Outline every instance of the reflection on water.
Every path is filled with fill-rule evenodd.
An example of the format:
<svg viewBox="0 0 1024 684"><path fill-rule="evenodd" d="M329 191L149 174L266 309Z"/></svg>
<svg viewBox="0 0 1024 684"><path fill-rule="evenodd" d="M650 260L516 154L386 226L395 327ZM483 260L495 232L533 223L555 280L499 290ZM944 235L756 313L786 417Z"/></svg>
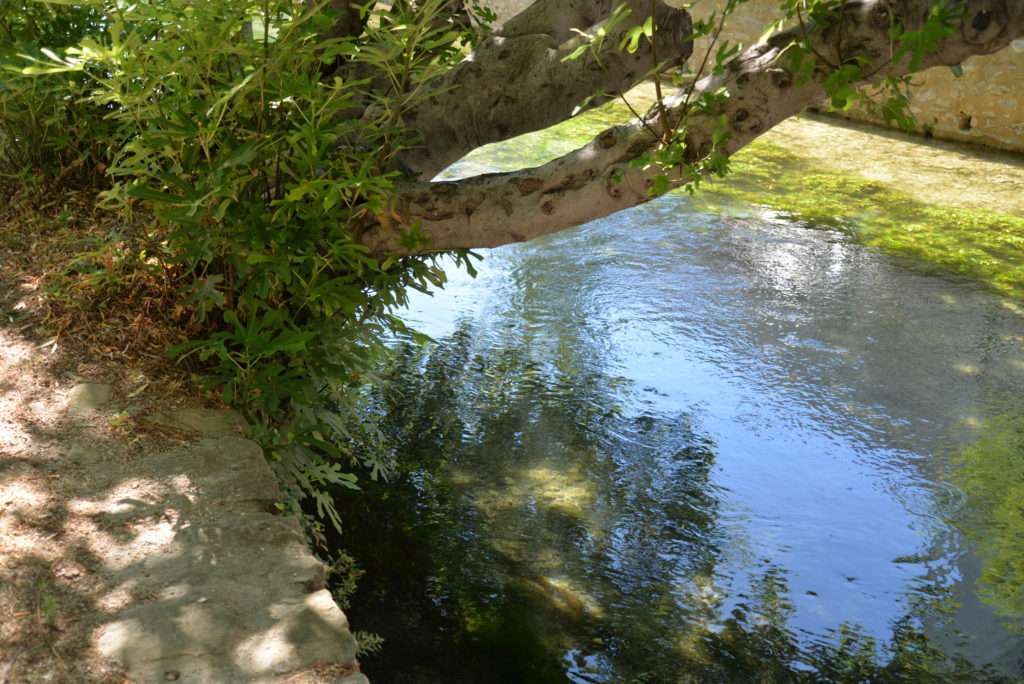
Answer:
<svg viewBox="0 0 1024 684"><path fill-rule="evenodd" d="M383 654L366 660L365 670L381 682L985 681L1024 677L1020 491L1024 482L1019 396L1024 385L1024 318L1004 301L969 283L928 276L853 243L843 233L807 229L767 213L728 218L690 211L683 197L670 197L538 242L491 251L476 280L456 274L445 292L415 300L406 318L438 342L424 349L402 343L376 402L404 469L398 481L346 499L345 544L368 570L350 609L360 627L387 639ZM985 454L998 451L1002 460L995 472Z"/></svg>
<svg viewBox="0 0 1024 684"><path fill-rule="evenodd" d="M985 424L983 436L974 444L964 450L953 471L953 478L966 494L970 503L962 513L967 524L961 525L984 559L979 586L982 597L996 608L999 613L1011 619L1024 616L1024 410L993 418Z"/></svg>

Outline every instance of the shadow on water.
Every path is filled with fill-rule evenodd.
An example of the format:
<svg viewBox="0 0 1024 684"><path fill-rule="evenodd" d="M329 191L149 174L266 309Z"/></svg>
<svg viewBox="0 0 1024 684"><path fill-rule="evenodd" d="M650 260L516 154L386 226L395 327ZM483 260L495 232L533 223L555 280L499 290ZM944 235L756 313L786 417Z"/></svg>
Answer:
<svg viewBox="0 0 1024 684"><path fill-rule="evenodd" d="M711 479L717 448L692 414L631 413L623 399L636 388L604 367L599 353L579 354L582 339L549 339L532 335L530 323L510 317L488 332L463 319L453 333L430 348L400 345L384 387L374 398L388 438L401 455L402 471L396 482L371 486L364 496L345 498L345 547L356 550L367 572L352 603L363 628L383 634L388 641L382 656L365 660L365 669L386 682L541 682L868 681L947 682L1009 681L960 657L949 657L926 636L921 620L940 620L949 594L939 585L916 597L906 614L895 621L887 643L880 643L856 624L840 623L823 636L802 634L789 623L794 611L786 569L764 558L754 562L749 587L727 604L715 576L730 535L719 523L721 494ZM538 346L564 353L537 354Z"/></svg>
<svg viewBox="0 0 1024 684"><path fill-rule="evenodd" d="M677 194L540 241L489 251L476 281L454 271L449 286L434 298L415 296L406 317L438 342L424 348L395 341L396 354L371 402L400 466L397 480L340 500L347 526L339 545L355 554L366 571L350 610L359 626L386 638L383 654L365 659L366 672L384 682L949 682L1020 681L1024 674L1020 496L1024 496L1024 446L1019 420L1024 371L1024 307L992 293L997 273L920 268L913 250L865 247L864 229L875 227L880 240L895 235L948 235L942 254L959 254L961 233L1000 235L986 214L926 215L915 233L887 215L884 227L856 215L861 234L807 213L851 205L863 185L828 181L825 205L810 196L767 192L758 181L700 208ZM567 130L529 143L485 150L452 170L454 174L486 171L554 153L575 135ZM767 155L772 177L792 171L793 160ZM801 206L774 206L781 196L801 199Z"/></svg>
<svg viewBox="0 0 1024 684"><path fill-rule="evenodd" d="M686 415L668 421L651 416L624 417L614 398L620 381L580 364L566 353L546 365L530 359L529 326L507 325L481 349L467 324L430 353L411 347L402 348L391 371L393 382L377 399L386 412L385 431L410 467L397 482L346 503L365 508L349 512L346 543L362 546L357 537L376 540L374 558L366 560L367 577L355 601L380 601L379 609L363 608L385 621L367 628L394 634L390 620L415 621L402 627L403 650L416 654L383 678L394 682L422 667L425 678L440 674L453 681L487 681L496 667L510 680L563 681L567 656L586 668L587 656L576 643L628 660L647 661L667 645L653 624L635 618L649 610L650 595L671 595L671 579L683 566L705 575L714 563L714 500L706 478L713 461L712 444L694 432ZM396 588L384 566L401 563L404 585ZM617 631L635 620L637 638L618 643ZM616 512L630 505L641 507L643 514L619 519ZM670 545L687 545L684 557L674 557ZM453 650L442 656L438 645L450 639ZM664 499L651 498L657 489L667 494ZM388 502L381 511L375 502L382 497Z"/></svg>

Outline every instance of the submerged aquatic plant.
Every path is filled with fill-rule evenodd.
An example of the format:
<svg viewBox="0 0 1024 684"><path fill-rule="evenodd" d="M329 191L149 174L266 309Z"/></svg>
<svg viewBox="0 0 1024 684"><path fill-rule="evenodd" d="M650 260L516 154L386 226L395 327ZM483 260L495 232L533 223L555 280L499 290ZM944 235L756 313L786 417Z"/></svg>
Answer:
<svg viewBox="0 0 1024 684"><path fill-rule="evenodd" d="M969 514L962 523L966 535L977 547L982 558L982 572L979 581L979 594L1001 614L1015 622L1018 629L1024 629L1024 413L1003 415L986 422L982 437L960 454L953 477L970 501Z"/></svg>
<svg viewBox="0 0 1024 684"><path fill-rule="evenodd" d="M727 211L737 200L767 208L812 227L822 227L844 231L863 244L910 258L915 267L939 273L952 273L972 278L1006 295L1024 298L1024 217L986 209L973 209L926 203L886 184L824 168L770 142L759 141L735 156L728 184L709 184L694 200L699 206L716 211Z"/></svg>

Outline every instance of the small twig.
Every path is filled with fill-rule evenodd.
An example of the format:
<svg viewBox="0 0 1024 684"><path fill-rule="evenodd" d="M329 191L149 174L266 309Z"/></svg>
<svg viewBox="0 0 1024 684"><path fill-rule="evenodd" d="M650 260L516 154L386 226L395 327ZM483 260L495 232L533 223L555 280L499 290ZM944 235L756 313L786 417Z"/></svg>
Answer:
<svg viewBox="0 0 1024 684"><path fill-rule="evenodd" d="M724 28L725 21L728 13L723 10L722 16L704 55L700 66L694 77L692 83L688 86L681 110L683 118L688 115L691 98L707 66L711 54Z"/></svg>
<svg viewBox="0 0 1024 684"><path fill-rule="evenodd" d="M834 69L839 68L825 57L812 45L808 39L808 34L806 26L803 19L799 4L796 7L798 21L804 38L804 41L810 51L821 61L831 68Z"/></svg>
<svg viewBox="0 0 1024 684"><path fill-rule="evenodd" d="M629 102L620 91L619 96L620 98L634 116L640 121L643 126L656 140L660 140L661 138L655 130L649 125L645 119Z"/></svg>
<svg viewBox="0 0 1024 684"><path fill-rule="evenodd" d="M651 0L651 9L652 29L650 38L654 68L653 76L657 101L657 105L663 131L661 141L666 144L673 129L665 106L659 71L661 65L658 59L657 46L657 36L659 28L656 15L656 0Z"/></svg>

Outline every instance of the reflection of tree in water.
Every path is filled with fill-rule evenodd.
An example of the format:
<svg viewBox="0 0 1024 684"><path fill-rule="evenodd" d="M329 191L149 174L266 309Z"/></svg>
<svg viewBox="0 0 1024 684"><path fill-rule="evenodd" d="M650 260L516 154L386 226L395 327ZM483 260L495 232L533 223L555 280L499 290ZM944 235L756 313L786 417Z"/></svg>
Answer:
<svg viewBox="0 0 1024 684"><path fill-rule="evenodd" d="M925 636L918 620L908 614L893 624L890 643L883 648L857 626L843 623L827 637L819 637L807 645L786 627L792 610L786 597L789 592L784 570L775 566L762 569L754 582L755 590L747 605L733 610L720 629L696 634L678 666L684 674L668 681L655 678L650 681L707 682L899 682L937 684L951 682L1010 682L985 669L980 669L965 659L946 655Z"/></svg>
<svg viewBox="0 0 1024 684"><path fill-rule="evenodd" d="M530 357L529 330L503 326L488 340L465 325L429 353L414 347L400 349L388 374L391 381L376 397L387 441L400 453L401 481L346 502L358 509L347 512L352 536L373 537L374 547L354 548L368 569L363 592L377 595L355 599L381 602L374 610L363 604L359 614L416 615L415 622L433 621L422 636L424 653L439 629L448 629L451 643L470 642L483 668L499 666L532 677L563 678L561 654L583 645L622 658L644 662L673 647L674 633L657 624L680 611L674 578L696 574L710 577L716 551L710 543L714 503L706 480L713 452L682 420L676 425L654 417L625 418L615 400L618 381L598 371L596 359L572 355L573 344L560 344L556 361L543 364ZM394 585L370 586L395 572L373 566L385 556L408 567L400 581L407 595L396 598ZM474 682L471 665L458 659L444 673ZM658 619L649 617L652 597L662 601ZM363 623L367 628L394 633L395 627ZM387 496L386 511L376 508L376 499ZM619 516L622 510L642 511L643 515ZM398 547L382 552L381 543ZM374 520L372 532L361 526ZM409 646L405 635L394 638Z"/></svg>
<svg viewBox="0 0 1024 684"><path fill-rule="evenodd" d="M523 682L914 681L985 681L985 675L946 658L926 641L917 622L907 617L897 625L881 666L879 645L854 627L844 625L829 639L809 643L788 629L791 614L785 570L768 564L756 571L752 590L724 616L714 573L725 541L718 525L717 493L710 481L714 445L697 431L689 416L629 415L620 402L626 387L609 372L577 327L538 333L522 310L518 322L512 317L483 329L464 322L454 334L430 349L401 347L386 374L390 381L374 397L386 438L399 454L400 479L343 501L349 527L344 544L367 569L352 610L361 628L378 632L388 640L381 656L368 659L365 668L381 682Z"/></svg>

